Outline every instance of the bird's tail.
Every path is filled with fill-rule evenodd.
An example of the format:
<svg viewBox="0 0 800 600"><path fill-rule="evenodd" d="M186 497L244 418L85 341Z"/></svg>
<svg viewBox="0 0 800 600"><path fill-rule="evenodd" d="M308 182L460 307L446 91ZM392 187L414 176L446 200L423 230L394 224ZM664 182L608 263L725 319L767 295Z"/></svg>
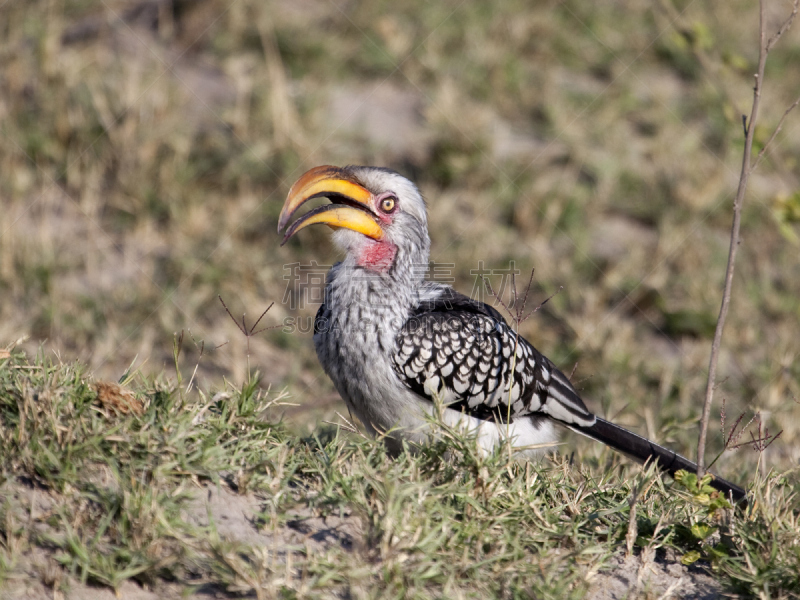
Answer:
<svg viewBox="0 0 800 600"><path fill-rule="evenodd" d="M672 476L679 470L684 470L693 473L697 471L697 465L693 462L678 454L630 431L601 418L597 417L594 425L590 426L571 425L570 428L595 440L599 441L640 462L651 461L655 460L660 468ZM744 507L747 505L746 492L742 487L715 476L711 480L710 485Z"/></svg>

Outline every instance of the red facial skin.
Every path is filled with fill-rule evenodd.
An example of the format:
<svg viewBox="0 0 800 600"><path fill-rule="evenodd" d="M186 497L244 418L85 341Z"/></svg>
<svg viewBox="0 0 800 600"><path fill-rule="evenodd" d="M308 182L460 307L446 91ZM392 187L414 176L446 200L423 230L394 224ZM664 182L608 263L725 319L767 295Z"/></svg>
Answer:
<svg viewBox="0 0 800 600"><path fill-rule="evenodd" d="M358 265L383 274L392 266L397 251L397 247L386 239L379 241L369 239L364 246L358 259ZM390 197L397 198L393 192L385 192L373 198L374 212L380 219L384 223L384 227L390 225L393 220L393 216L397 208L390 212L385 212L380 209L381 203L385 198Z"/></svg>
<svg viewBox="0 0 800 600"><path fill-rule="evenodd" d="M392 265L398 248L390 242L386 241L377 241L369 240L364 246L358 259L358 265L380 273L386 272Z"/></svg>

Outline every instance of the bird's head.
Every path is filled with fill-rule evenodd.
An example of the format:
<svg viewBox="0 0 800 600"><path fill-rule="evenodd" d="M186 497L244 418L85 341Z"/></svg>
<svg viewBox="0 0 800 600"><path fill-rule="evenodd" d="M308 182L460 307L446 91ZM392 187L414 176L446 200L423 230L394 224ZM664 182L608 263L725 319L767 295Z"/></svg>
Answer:
<svg viewBox="0 0 800 600"><path fill-rule="evenodd" d="M425 202L416 186L403 176L391 170L377 167L351 166L342 168L331 166L319 166L305 173L291 188L279 218L278 231L284 229L301 206L313 198L327 197L331 203L314 208L292 223L286 231L282 244L302 229L314 224L325 224L334 229L333 240L355 264L377 272L387 272L400 263L413 267L417 263L427 264L429 243Z"/></svg>

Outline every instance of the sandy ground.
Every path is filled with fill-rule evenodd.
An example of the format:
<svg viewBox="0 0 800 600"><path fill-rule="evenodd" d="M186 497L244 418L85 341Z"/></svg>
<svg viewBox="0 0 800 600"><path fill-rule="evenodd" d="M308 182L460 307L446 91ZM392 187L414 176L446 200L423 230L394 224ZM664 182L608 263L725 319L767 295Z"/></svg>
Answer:
<svg viewBox="0 0 800 600"><path fill-rule="evenodd" d="M296 512L287 525L271 531L258 528L257 517L263 508L264 499L252 494L240 495L225 487L207 485L196 491L196 496L187 504L185 518L196 526L205 527L212 523L221 539L269 550L277 562L286 564L286 552L293 549L308 553L321 553L335 546L357 553L365 544L359 519L352 516L319 518L308 512ZM16 567L0 592L0 600L169 600L183 598L189 595L200 598L225 598L244 597L241 593L213 585L189 586L160 581L150 590L131 580L122 584L116 592L110 588L84 584L65 573L54 560L54 553L40 548L33 548L18 554ZM612 568L596 573L587 573L591 586L587 598L591 600L614 600L626 598L687 598L707 600L719 597L719 587L712 578L698 569L690 569L680 564L672 552L657 556L650 554L612 559ZM49 492L14 483L7 482L0 489L0 494L9 502L16 515L27 514L36 527L45 527L42 517L52 510L54 499Z"/></svg>

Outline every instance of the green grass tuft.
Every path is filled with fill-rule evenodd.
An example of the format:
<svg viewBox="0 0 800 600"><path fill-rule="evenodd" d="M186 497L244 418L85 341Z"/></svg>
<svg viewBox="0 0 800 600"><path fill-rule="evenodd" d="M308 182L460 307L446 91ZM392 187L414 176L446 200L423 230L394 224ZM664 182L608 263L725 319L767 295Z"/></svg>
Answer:
<svg viewBox="0 0 800 600"><path fill-rule="evenodd" d="M444 428L440 441L392 459L380 443L329 425L304 438L291 434L272 415L283 397L258 388L256 377L240 388L186 393L162 380L129 374L115 395L100 390L79 364L62 364L16 352L0 363L0 489L5 499L0 508L0 575L9 585L30 569L35 553L49 555L73 587L85 583L119 588L129 579L156 590L214 588L231 594L249 590L259 597L312 597L348 594L359 597L579 598L598 584L588 574L614 569L632 532L632 550L644 560L700 562L723 588L750 595L767 589L778 597L800 591L797 539L798 483L796 472L770 476L755 482L753 507L743 514L711 501L701 483L684 478L681 486L666 484L654 470L587 462L579 466L557 456L538 464L517 461L503 450L486 457L473 439ZM237 534L228 523L240 509L237 497L250 509ZM227 497L219 513L205 497L213 494ZM635 489L637 498L633 521L630 500Z"/></svg>

